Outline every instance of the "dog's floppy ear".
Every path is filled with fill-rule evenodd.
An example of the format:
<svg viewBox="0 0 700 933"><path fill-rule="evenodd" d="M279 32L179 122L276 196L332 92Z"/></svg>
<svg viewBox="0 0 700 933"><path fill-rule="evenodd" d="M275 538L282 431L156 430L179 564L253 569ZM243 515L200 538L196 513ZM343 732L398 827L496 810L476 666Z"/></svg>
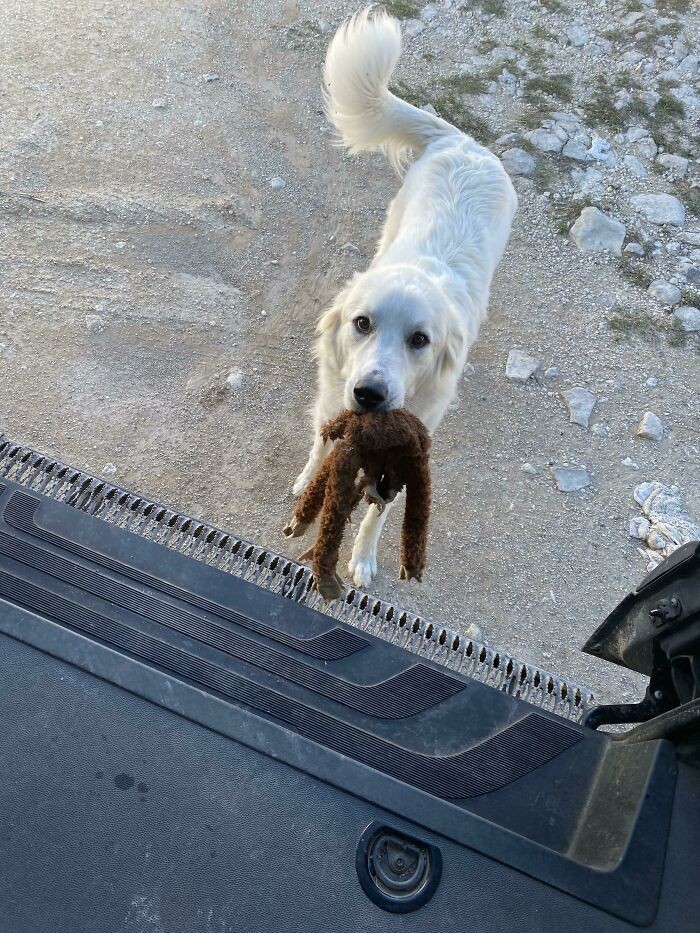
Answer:
<svg viewBox="0 0 700 933"><path fill-rule="evenodd" d="M450 325L445 343L438 362L440 375L445 377L455 373L461 367L465 344L465 339L461 327L455 322Z"/></svg>

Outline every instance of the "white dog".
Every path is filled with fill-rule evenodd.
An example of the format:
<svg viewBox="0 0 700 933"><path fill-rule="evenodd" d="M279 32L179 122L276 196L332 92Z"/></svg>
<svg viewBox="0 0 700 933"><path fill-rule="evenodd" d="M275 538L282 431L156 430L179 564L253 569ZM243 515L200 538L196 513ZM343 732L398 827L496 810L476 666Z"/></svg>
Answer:
<svg viewBox="0 0 700 933"><path fill-rule="evenodd" d="M498 157L450 124L394 96L387 85L401 53L400 24L380 9L370 7L351 18L333 37L325 61L326 113L350 153L383 150L400 175L412 152L416 157L388 211L376 255L367 271L354 276L319 320L316 352L319 368L319 384L315 412L315 437L309 460L294 486L295 495L303 491L329 451L319 436L321 426L344 408L371 410L405 407L421 419L432 434L454 396L469 351L487 311L491 279L508 240L517 205L515 191ZM377 545L388 512L371 505L357 534L349 569L356 586L366 588L375 574Z"/></svg>

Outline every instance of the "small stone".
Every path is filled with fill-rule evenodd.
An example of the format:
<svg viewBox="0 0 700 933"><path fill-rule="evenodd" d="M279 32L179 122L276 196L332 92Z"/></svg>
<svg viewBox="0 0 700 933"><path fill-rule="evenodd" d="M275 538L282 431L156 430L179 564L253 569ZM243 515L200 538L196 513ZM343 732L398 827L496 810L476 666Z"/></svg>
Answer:
<svg viewBox="0 0 700 933"><path fill-rule="evenodd" d="M573 46L580 47L586 44L590 40L590 35L587 29L583 26L579 24L573 24L566 28L566 34Z"/></svg>
<svg viewBox="0 0 700 933"><path fill-rule="evenodd" d="M588 148L581 142L570 138L564 146L562 150L563 155L571 159L579 161L587 161L589 158Z"/></svg>
<svg viewBox="0 0 700 933"><path fill-rule="evenodd" d="M643 127L633 126L626 131L625 136L628 142L633 143L639 141L639 140L649 136L649 130ZM640 53L630 53L636 55ZM644 56L640 56L640 60Z"/></svg>
<svg viewBox="0 0 700 933"><path fill-rule="evenodd" d="M662 439L664 432L664 427L658 416L652 412L648 411L643 415L636 432L638 437L646 438L651 440L658 441Z"/></svg>
<svg viewBox="0 0 700 933"><path fill-rule="evenodd" d="M497 147L508 148L515 146L522 140L522 134L517 132L511 132L503 135L496 139L495 144ZM466 73L471 73L471 68L469 67Z"/></svg>
<svg viewBox="0 0 700 933"><path fill-rule="evenodd" d="M563 147L563 140L554 132L543 128L539 128L528 133L526 137L538 150L545 152L561 152Z"/></svg>
<svg viewBox="0 0 700 933"><path fill-rule="evenodd" d="M238 369L233 369L226 378L226 383L231 391L236 391L243 387L244 379L243 373Z"/></svg>
<svg viewBox="0 0 700 933"><path fill-rule="evenodd" d="M598 437L605 438L609 437L609 429L603 424L598 423L593 425L591 429L591 433Z"/></svg>
<svg viewBox="0 0 700 933"><path fill-rule="evenodd" d="M590 417L597 401L597 397L583 387L575 387L571 389L561 393L567 405L569 412L569 419L570 423L578 425L586 429L588 428Z"/></svg>
<svg viewBox="0 0 700 933"><path fill-rule="evenodd" d="M421 110L434 116L438 116L437 110L435 108L432 104L427 104L420 107Z"/></svg>
<svg viewBox="0 0 700 933"><path fill-rule="evenodd" d="M628 456L621 461L622 465L636 471L639 470L639 465L635 462Z"/></svg>
<svg viewBox="0 0 700 933"><path fill-rule="evenodd" d="M557 488L563 492L576 492L581 490L590 485L590 477L586 469L582 468L556 467L552 471Z"/></svg>
<svg viewBox="0 0 700 933"><path fill-rule="evenodd" d="M678 67L678 70L687 74L693 75L697 73L700 68L700 57L694 54L690 54L683 58Z"/></svg>
<svg viewBox="0 0 700 933"><path fill-rule="evenodd" d="M520 175L525 176L530 176L534 172L535 166L535 161L531 155L526 151L520 148L510 148L503 152L501 156L502 163L509 175L514 176Z"/></svg>
<svg viewBox="0 0 700 933"><path fill-rule="evenodd" d="M413 37L418 35L424 31L426 27L424 22L419 19L409 19L404 22L403 26L403 30L406 36Z"/></svg>
<svg viewBox="0 0 700 933"><path fill-rule="evenodd" d="M682 227L685 221L685 209L682 203L676 198L667 194L647 194L631 197L631 204L636 210L642 213L649 222L659 225L670 224L675 226Z"/></svg>
<svg viewBox="0 0 700 933"><path fill-rule="evenodd" d="M339 248L343 252L350 252L358 254L361 252L358 246L350 242L348 242L343 245Z"/></svg>
<svg viewBox="0 0 700 933"><path fill-rule="evenodd" d="M688 169L689 161L687 158L669 153L663 153L656 158L656 161L673 180L681 180L686 174Z"/></svg>
<svg viewBox="0 0 700 933"><path fill-rule="evenodd" d="M641 257L645 257L645 252L643 247L639 243L635 242L630 242L624 247L624 252Z"/></svg>
<svg viewBox="0 0 700 933"><path fill-rule="evenodd" d="M652 388L654 388L658 386L659 382L659 380L655 377L651 377L646 380L646 386Z"/></svg>
<svg viewBox="0 0 700 933"><path fill-rule="evenodd" d="M110 462L105 465L101 471L103 475L114 475L117 471L117 467L112 463Z"/></svg>
<svg viewBox="0 0 700 933"><path fill-rule="evenodd" d="M539 360L517 349L514 349L509 352L506 367L506 374L507 378L513 381L518 381L525 382L535 374L539 368Z"/></svg>
<svg viewBox="0 0 700 933"><path fill-rule="evenodd" d="M600 293L595 299L597 305L609 311L613 309L617 304L617 298L609 293Z"/></svg>
<svg viewBox="0 0 700 933"><path fill-rule="evenodd" d="M640 516L636 516L630 521L629 530L630 537L640 540L646 541L651 529L651 525L649 520Z"/></svg>
<svg viewBox="0 0 700 933"><path fill-rule="evenodd" d="M559 368L555 366L551 366L546 370L544 374L546 378L557 378L560 374Z"/></svg>
<svg viewBox="0 0 700 933"><path fill-rule="evenodd" d="M681 327L685 332L690 333L700 332L700 309L690 306L681 306L673 312L674 319L678 321Z"/></svg>
<svg viewBox="0 0 700 933"><path fill-rule="evenodd" d="M283 177L278 176L271 178L269 183L271 188L278 190L283 188L287 185Z"/></svg>
<svg viewBox="0 0 700 933"><path fill-rule="evenodd" d="M152 109L165 109L167 106L167 101L163 98L155 98L152 103Z"/></svg>
<svg viewBox="0 0 700 933"><path fill-rule="evenodd" d="M633 11L626 14L621 21L622 25L628 28L635 26L643 19L645 15L644 11Z"/></svg>
<svg viewBox="0 0 700 933"><path fill-rule="evenodd" d="M666 280L662 279L658 279L651 282L647 290L650 295L658 300L663 304L670 307L677 305L680 301L682 296L681 290Z"/></svg>
<svg viewBox="0 0 700 933"><path fill-rule="evenodd" d="M588 155L593 159L604 164L608 167L615 167L618 161L616 153L610 143L606 140L597 136L593 141L588 151Z"/></svg>
<svg viewBox="0 0 700 933"><path fill-rule="evenodd" d="M641 178L645 177L648 173L646 167L635 155L628 154L623 157L623 163L625 167L634 177Z"/></svg>
<svg viewBox="0 0 700 933"><path fill-rule="evenodd" d="M620 256L622 246L626 233L626 228L622 223L610 217L595 207L585 207L569 232L572 240L582 252L599 252L608 251Z"/></svg>
<svg viewBox="0 0 700 933"><path fill-rule="evenodd" d="M427 5L421 10L420 15L421 19L425 21L430 21L434 19L438 14L436 7L432 5Z"/></svg>
<svg viewBox="0 0 700 933"><path fill-rule="evenodd" d="M653 159L659 150L653 138L647 135L634 142L630 148L632 153L640 158Z"/></svg>
<svg viewBox="0 0 700 933"><path fill-rule="evenodd" d="M207 83L211 83L220 80L220 75L217 73L207 73L203 75L203 80Z"/></svg>
<svg viewBox="0 0 700 933"><path fill-rule="evenodd" d="M660 551L665 549L667 542L663 536L658 531L651 531L648 535L646 541L647 546L651 549Z"/></svg>
<svg viewBox="0 0 700 933"><path fill-rule="evenodd" d="M529 475L537 475L538 471L531 463L526 462L521 465L521 471Z"/></svg>
<svg viewBox="0 0 700 933"><path fill-rule="evenodd" d="M96 314L89 314L85 316L85 323L88 331L92 333L98 333L104 330L105 322L103 318Z"/></svg>

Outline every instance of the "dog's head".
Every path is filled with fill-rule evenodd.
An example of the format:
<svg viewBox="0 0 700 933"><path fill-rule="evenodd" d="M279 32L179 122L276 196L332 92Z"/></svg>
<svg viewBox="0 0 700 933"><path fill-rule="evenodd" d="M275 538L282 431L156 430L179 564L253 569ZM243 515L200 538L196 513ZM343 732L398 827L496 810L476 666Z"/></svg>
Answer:
<svg viewBox="0 0 700 933"><path fill-rule="evenodd" d="M344 386L343 405L352 410L389 410L405 406L412 410L419 395L424 408L434 392L436 400L444 397L446 386L454 384L463 364L465 338L457 312L431 278L409 266L385 270L373 270L357 275L338 296L334 304L319 321L317 352L321 361Z"/></svg>

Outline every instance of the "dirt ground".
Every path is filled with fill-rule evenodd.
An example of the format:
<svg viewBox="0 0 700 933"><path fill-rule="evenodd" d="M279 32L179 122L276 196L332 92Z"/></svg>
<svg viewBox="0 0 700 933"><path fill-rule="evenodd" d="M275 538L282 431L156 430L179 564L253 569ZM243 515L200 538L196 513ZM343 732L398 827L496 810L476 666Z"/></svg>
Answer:
<svg viewBox="0 0 700 933"><path fill-rule="evenodd" d="M320 64L329 31L355 8L345 0L294 3L200 0L2 2L0 180L0 430L91 472L115 465L113 480L283 552L280 530L294 504L289 489L307 454L314 381L310 352L315 319L350 273L367 265L395 179L380 157L349 158L332 146L319 101ZM457 629L476 622L488 642L588 686L606 699L638 696L639 680L581 655L579 646L620 597L644 575L644 564L628 536L633 486L647 478L679 483L690 508L699 514L697 357L687 347L612 341L595 296L627 289L613 263L580 255L557 231L538 192L523 183L514 235L494 285L491 314L471 357L458 399L436 437L433 460L435 499L429 572L422 587L398 582L397 517L382 540L376 594ZM610 432L600 437L569 423L559 390L583 384L600 397L595 416ZM560 377L515 384L505 379L505 357L516 346L559 368ZM547 469L553 464L587 465L593 484L581 494L557 492ZM447 40L438 32L408 40L402 77L415 76L430 58L410 52L417 41L439 59ZM642 412L651 407L670 428L660 445L635 440L634 430ZM243 384L231 387L225 379L239 369ZM636 473L621 463L628 455L641 467Z"/></svg>

